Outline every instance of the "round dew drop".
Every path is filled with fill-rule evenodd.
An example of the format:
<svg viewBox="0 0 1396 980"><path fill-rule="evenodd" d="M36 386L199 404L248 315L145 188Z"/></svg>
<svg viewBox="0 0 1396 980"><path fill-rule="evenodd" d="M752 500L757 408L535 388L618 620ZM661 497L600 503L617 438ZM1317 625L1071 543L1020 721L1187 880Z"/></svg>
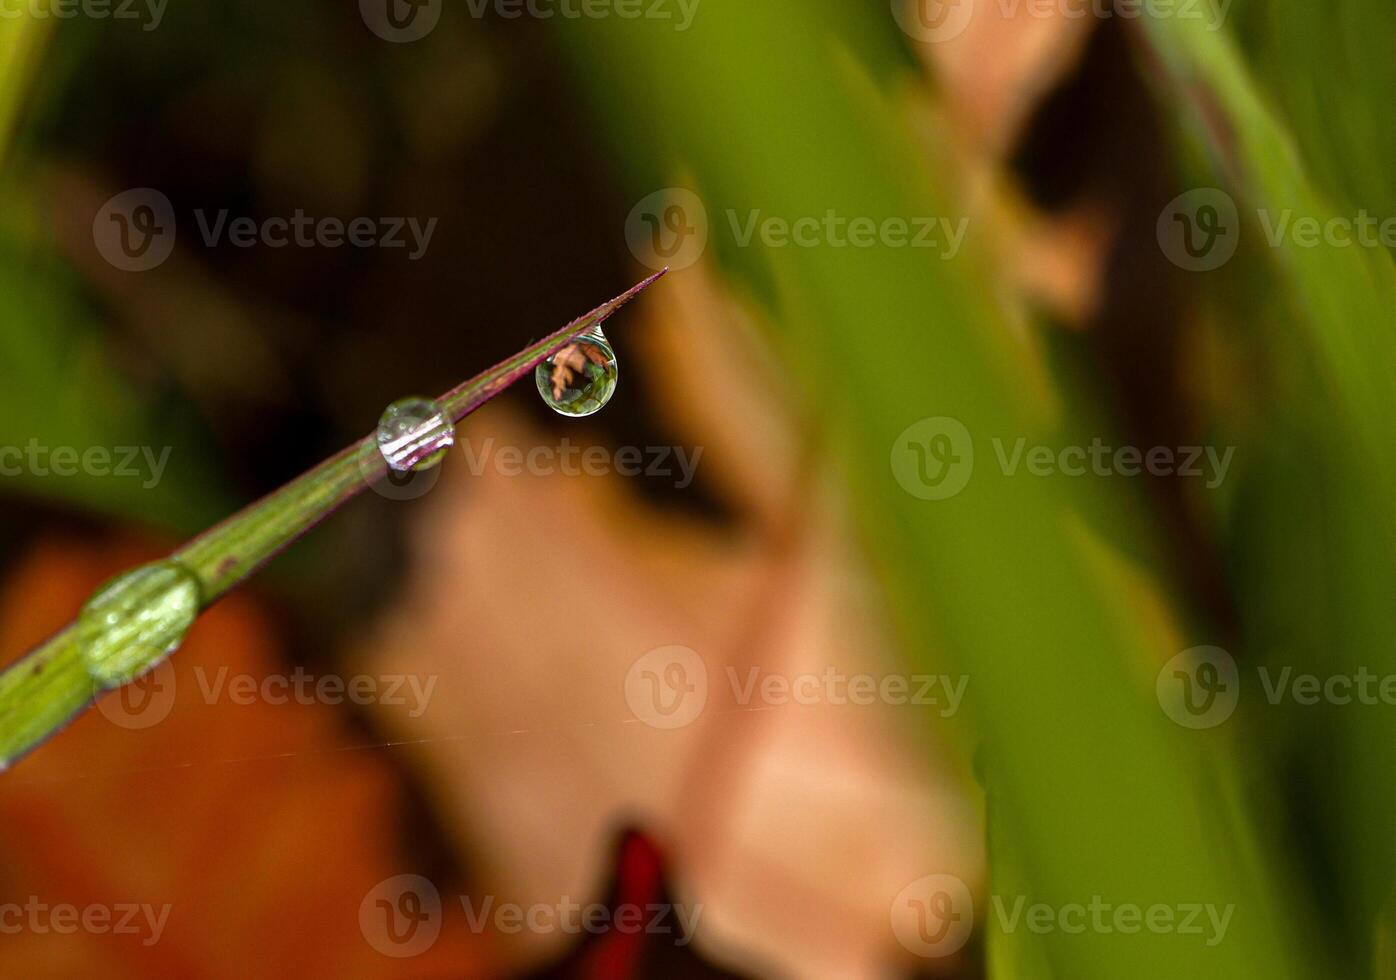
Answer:
<svg viewBox="0 0 1396 980"><path fill-rule="evenodd" d="M77 622L76 641L89 674L104 690L117 687L136 679L153 668L181 645L201 607L201 587L195 575L177 562L167 560L146 565L116 577L100 588L84 605Z"/></svg>
<svg viewBox="0 0 1396 980"><path fill-rule="evenodd" d="M380 420L376 434L378 448L390 468L397 472L422 471L439 465L455 442L454 424L441 406L435 401L419 397L403 398L387 407Z"/></svg>
<svg viewBox="0 0 1396 980"><path fill-rule="evenodd" d="M575 417L584 417L596 413L608 403L614 393L618 378L618 363L611 345L599 326L580 336L537 367L535 377L538 389L544 401L559 414Z"/></svg>

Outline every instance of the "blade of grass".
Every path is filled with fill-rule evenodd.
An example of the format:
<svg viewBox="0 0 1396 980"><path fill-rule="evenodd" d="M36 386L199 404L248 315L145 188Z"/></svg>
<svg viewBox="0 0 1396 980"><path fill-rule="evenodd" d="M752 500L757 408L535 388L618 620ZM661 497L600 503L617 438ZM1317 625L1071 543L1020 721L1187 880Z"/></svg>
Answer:
<svg viewBox="0 0 1396 980"><path fill-rule="evenodd" d="M845 220L966 216L945 193L951 182L928 170L894 105L887 105L873 75L906 60L893 45L888 9L822 2L709 0L686 33L639 22L557 26L632 165L638 148L654 147L636 196L670 183L674 172L693 173L711 218L712 249L767 297L809 399L843 423L837 453L854 487L862 529L881 569L916 668L944 669L941 652L969 677L969 708L993 747L998 819L1021 859L1028 900L1057 908L1099 897L1116 904L1196 903L1236 912L1224 939L1211 947L1193 937L1098 930L1040 937L1056 975L1083 978L1214 976L1268 978L1296 975L1268 881L1232 859L1241 850L1218 811L1203 744L1163 718L1151 684L1168 655L1128 611L1127 590L1101 575L1083 548L1078 514L1089 508L1084 487L1009 475L993 464L992 438L1087 445L1080 432L1050 433L1031 403L989 272L972 239L953 260L912 248L786 248L738 233L744 217L756 213L791 221L834 213ZM928 503L901 490L887 464L904 431L922 418L954 417L970 432L980 457L968 487L955 498ZM882 17L883 31L868 29L869 17Z"/></svg>
<svg viewBox="0 0 1396 980"><path fill-rule="evenodd" d="M1396 338L1389 326L1396 303L1396 265L1386 247L1305 245L1283 235L1264 251L1280 303L1266 304L1271 315L1253 331L1262 342L1304 367L1303 376L1285 386L1287 394L1272 410L1252 491L1235 518L1238 585L1253 653L1282 668L1323 677L1396 676L1396 611L1390 600L1396 529L1389 502L1396 496L1396 415L1389 407ZM1386 43L1373 23L1390 23L1391 14L1361 2L1356 9L1327 7L1292 14L1283 47L1298 54L1282 70L1292 77L1280 83L1292 104L1298 93L1345 92L1294 114L1295 133L1265 96L1234 43L1181 20L1145 22L1144 36L1170 75L1180 118L1206 140L1244 208L1243 234L1264 242L1256 214L1328 221L1360 204L1388 218L1392 183L1383 150L1391 122L1366 109L1366 99L1383 88L1357 87L1352 99L1322 51L1365 28L1369 36L1353 50L1362 78L1391 71L1391 59L1377 67L1371 46ZM1293 756L1278 758L1290 785L1301 781L1316 804L1311 814L1336 859L1315 870L1331 911L1326 921L1354 973L1368 968L1380 911L1390 899L1396 844L1386 830L1396 819L1390 774L1396 767L1396 717L1379 707L1329 705L1297 716L1277 709L1270 726L1277 736L1303 731ZM1340 136L1331 147L1325 130L1331 126Z"/></svg>
<svg viewBox="0 0 1396 980"><path fill-rule="evenodd" d="M387 477L389 470L372 434L176 550L170 557L196 576L201 590L201 609L206 609L364 488ZM87 671L71 625L0 673L0 772L38 746L92 702L97 689ZM440 402L452 421L459 421L528 373L569 342L602 323L664 273L660 272L442 396Z"/></svg>
<svg viewBox="0 0 1396 980"><path fill-rule="evenodd" d="M1391 57L1392 38L1396 35L1396 7L1384 0L1349 0L1341 4L1282 4L1267 0L1237 0L1232 14L1251 74L1282 113L1311 178L1344 207L1364 207L1381 219L1396 215L1396 175L1388 163L1396 154L1396 120L1390 110L1389 93L1396 89L1396 60Z"/></svg>

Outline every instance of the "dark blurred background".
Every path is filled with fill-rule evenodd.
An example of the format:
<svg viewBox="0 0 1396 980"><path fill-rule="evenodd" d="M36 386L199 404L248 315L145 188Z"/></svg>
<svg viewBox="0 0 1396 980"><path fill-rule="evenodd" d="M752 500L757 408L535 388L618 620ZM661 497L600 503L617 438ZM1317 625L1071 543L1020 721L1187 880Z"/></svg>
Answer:
<svg viewBox="0 0 1396 980"><path fill-rule="evenodd" d="M528 377L460 424L457 452L401 493L363 493L199 620L179 654L135 688L109 696L0 779L0 976L1066 977L1392 975L1386 785L1387 715L1266 706L1248 680L1236 721L1198 732L1172 714L1163 688L1183 654L1225 646L1227 661L1344 673L1388 659L1382 463L1363 440L1379 433L1389 255L1270 250L1247 215L1240 251L1198 274L1160 231L1182 193L1277 209L1382 206L1389 14L1364 1L1331 21L1259 0L1217 10L1216 28L987 0L866 5L624 0L553 18L507 0L176 3L0 17L0 448L139 448L141 475L56 474L27 463L0 477L0 659L7 664L70 621L100 582L170 550L367 434L395 398L443 393L657 270L675 268L606 326L621 363L618 394L591 419L554 415ZM1056 904L1089 898L1233 902L1241 911L1230 942L1199 951L1177 937L1011 935L988 901L1018 890ZM988 437L1232 449L1237 466L1223 486L1177 477L995 480ZM787 219L826 211L856 217L939 215L970 228L962 253L742 242L748 212ZM969 683L965 710L742 699L736 678L761 674L955 677ZM971 491L930 506L897 468L906 433L946 417L966 423L980 454ZM407 247L205 242L200 227L225 211L228 221L357 220L399 229ZM117 230L146 224L178 228L167 258L113 252ZM554 461L563 447L600 453L599 473L500 464L500 450ZM55 928L57 906L132 913L132 928ZM675 251L645 247L677 213ZM575 905L598 916L591 930L559 923ZM620 910L639 907L655 927L621 929ZM943 899L950 946L926 931ZM671 683L681 715L646 698Z"/></svg>

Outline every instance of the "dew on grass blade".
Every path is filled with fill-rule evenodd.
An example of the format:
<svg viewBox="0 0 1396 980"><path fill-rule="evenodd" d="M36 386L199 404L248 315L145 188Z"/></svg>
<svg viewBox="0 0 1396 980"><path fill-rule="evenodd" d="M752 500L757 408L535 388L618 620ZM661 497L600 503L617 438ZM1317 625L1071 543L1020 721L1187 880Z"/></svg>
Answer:
<svg viewBox="0 0 1396 980"><path fill-rule="evenodd" d="M113 688L134 680L155 666L181 645L201 606L201 588L195 575L177 562L166 560L146 565L121 575L106 583L86 602L78 618L76 639L84 663L91 677L103 688Z"/></svg>
<svg viewBox="0 0 1396 980"><path fill-rule="evenodd" d="M377 446L392 471L406 472L427 470L439 464L455 441L455 427L442 407L435 401L420 397L408 397L395 402L386 409L379 422L376 434Z"/></svg>
<svg viewBox="0 0 1396 980"><path fill-rule="evenodd" d="M579 337L537 367L535 377L539 391L546 403L560 414L576 417L589 416L603 408L614 394L618 377L618 363L609 341L599 326Z"/></svg>
<svg viewBox="0 0 1396 980"><path fill-rule="evenodd" d="M413 398L389 407L380 429L182 546L170 560L143 567L113 580L95 593L75 622L0 670L0 772L27 755L94 702L94 697L148 674L181 644L200 609L234 589L273 557L367 486L392 485L393 477L428 469L428 475L454 442L454 421L471 413L534 369L544 354L560 344L582 354L584 379L567 378L567 386L583 389L568 414L591 414L609 398L615 382L615 359L600 330L574 338L617 312L668 270L659 272L483 373L462 383L435 402ZM554 357L552 365L570 369L565 358ZM134 696L129 706L139 709L144 702ZM104 705L122 699L95 697Z"/></svg>

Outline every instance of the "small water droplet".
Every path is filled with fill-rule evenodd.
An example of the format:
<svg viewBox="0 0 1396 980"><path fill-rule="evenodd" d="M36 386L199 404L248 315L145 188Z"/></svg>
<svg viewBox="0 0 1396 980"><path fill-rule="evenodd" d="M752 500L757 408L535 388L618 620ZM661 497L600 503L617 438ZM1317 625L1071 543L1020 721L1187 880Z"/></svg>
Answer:
<svg viewBox="0 0 1396 980"><path fill-rule="evenodd" d="M184 566L169 560L149 564L115 577L99 589L84 605L77 622L77 643L90 675L104 688L115 688L146 673L179 647L202 606L199 580Z"/></svg>
<svg viewBox="0 0 1396 980"><path fill-rule="evenodd" d="M376 437L379 449L392 471L403 472L427 470L439 464L456 441L454 425L442 407L434 401L419 397L409 397L395 402L386 409L379 422Z"/></svg>
<svg viewBox="0 0 1396 980"><path fill-rule="evenodd" d="M606 405L614 394L618 377L618 363L610 343L599 326L577 338L538 367L535 372L538 389L545 402L558 413L575 417L584 417L594 414Z"/></svg>

